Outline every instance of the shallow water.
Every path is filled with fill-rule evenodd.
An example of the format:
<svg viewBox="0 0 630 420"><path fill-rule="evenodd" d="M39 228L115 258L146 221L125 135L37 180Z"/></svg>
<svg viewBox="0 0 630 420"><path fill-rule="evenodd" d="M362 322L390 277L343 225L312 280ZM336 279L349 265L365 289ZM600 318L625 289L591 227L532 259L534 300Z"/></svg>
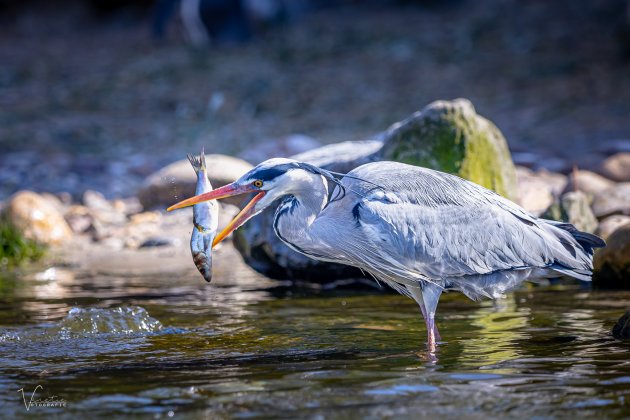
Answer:
<svg viewBox="0 0 630 420"><path fill-rule="evenodd" d="M472 302L455 293L444 295L438 309L438 324L444 340L434 362L423 353L425 332L415 303L403 296L367 291L297 291L241 268L231 275L215 274L216 283L208 285L193 271L180 278L153 275L130 277L95 275L55 268L34 274L0 280L0 403L2 418L38 414L72 418L115 414L146 415L150 417L247 417L368 418L397 417L508 418L621 417L630 415L630 343L613 339L609 331L616 320L630 305L630 292L593 291L576 283L541 287L527 286L498 302ZM35 389L34 400L64 402L66 406L44 407L31 404L27 412L20 388L28 405Z"/></svg>

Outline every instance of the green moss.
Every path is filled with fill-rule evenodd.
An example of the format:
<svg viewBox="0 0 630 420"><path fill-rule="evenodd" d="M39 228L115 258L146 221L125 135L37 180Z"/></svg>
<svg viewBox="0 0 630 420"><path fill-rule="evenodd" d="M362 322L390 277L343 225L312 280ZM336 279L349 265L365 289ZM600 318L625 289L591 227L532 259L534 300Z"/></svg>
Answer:
<svg viewBox="0 0 630 420"><path fill-rule="evenodd" d="M0 217L0 268L13 268L22 264L28 261L34 261L39 259L45 254L45 247L35 241L24 238L20 231L9 222L4 217Z"/></svg>
<svg viewBox="0 0 630 420"><path fill-rule="evenodd" d="M385 144L381 152L383 158L451 173L472 181L492 190L510 199L516 199L516 174L506 142L496 125L476 114L471 102L464 100L434 102L421 111L416 113L406 120L391 127L387 132Z"/></svg>

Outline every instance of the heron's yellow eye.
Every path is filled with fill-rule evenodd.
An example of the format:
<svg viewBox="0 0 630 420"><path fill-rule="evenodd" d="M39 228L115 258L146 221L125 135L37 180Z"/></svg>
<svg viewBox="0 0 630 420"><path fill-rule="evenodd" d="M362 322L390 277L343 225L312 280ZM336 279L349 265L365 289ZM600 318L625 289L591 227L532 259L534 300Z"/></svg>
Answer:
<svg viewBox="0 0 630 420"><path fill-rule="evenodd" d="M253 183L255 187L259 188L263 186L263 181L259 180L255 180L257 181L253 181L255 182Z"/></svg>

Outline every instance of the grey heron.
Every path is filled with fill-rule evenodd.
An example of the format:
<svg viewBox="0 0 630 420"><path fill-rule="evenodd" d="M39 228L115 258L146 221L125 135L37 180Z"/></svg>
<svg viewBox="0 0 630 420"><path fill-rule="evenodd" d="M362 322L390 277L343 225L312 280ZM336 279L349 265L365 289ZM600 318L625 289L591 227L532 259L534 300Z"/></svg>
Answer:
<svg viewBox="0 0 630 420"><path fill-rule="evenodd" d="M355 266L367 272L418 303L426 324L428 349L432 354L440 337L435 322L435 313L441 293L446 290L460 291L471 299L496 298L527 280L568 276L587 281L591 279L593 248L606 246L596 235L579 231L571 224L536 218L514 203L485 188L456 176L425 168L394 162L375 162L360 166L345 175L332 173L309 164L289 159L275 158L261 163L233 183L185 200L170 207L169 211L201 202L254 192L254 197L215 239L215 244L267 207L279 200L273 225L276 235L291 248L312 258ZM329 194L329 184L335 188Z"/></svg>

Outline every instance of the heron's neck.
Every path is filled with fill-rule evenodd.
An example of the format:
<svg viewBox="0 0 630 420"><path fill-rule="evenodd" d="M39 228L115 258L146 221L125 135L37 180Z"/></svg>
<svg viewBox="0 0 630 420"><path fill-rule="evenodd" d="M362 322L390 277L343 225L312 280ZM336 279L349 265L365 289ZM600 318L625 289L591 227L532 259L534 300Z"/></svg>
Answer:
<svg viewBox="0 0 630 420"><path fill-rule="evenodd" d="M316 245L313 240L312 231L313 223L328 202L328 190L327 185L322 178L319 182L313 183L306 189L286 197L278 208L275 215L274 226L275 231L279 238L297 251L310 255L314 253Z"/></svg>

